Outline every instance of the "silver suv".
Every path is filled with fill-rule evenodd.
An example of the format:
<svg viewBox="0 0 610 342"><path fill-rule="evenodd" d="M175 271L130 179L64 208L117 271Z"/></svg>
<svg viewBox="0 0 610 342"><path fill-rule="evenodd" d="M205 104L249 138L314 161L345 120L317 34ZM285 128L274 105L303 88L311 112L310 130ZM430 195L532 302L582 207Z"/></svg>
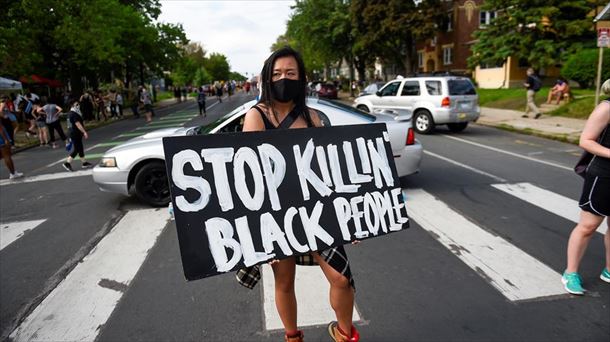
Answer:
<svg viewBox="0 0 610 342"><path fill-rule="evenodd" d="M479 118L480 112L478 97L473 83L467 77L447 76L431 76L429 77L398 78L389 82L375 94L362 96L355 99L353 106L362 110L373 113L385 109L405 109L413 112L413 125L416 132L424 134L432 133L436 125L446 124L451 132L459 132L465 129L469 122L475 121Z"/></svg>

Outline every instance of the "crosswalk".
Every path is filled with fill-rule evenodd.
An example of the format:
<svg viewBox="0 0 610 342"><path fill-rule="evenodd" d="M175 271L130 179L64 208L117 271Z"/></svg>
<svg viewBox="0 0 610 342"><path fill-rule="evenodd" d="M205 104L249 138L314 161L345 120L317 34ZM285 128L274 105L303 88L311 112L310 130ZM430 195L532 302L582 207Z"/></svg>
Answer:
<svg viewBox="0 0 610 342"><path fill-rule="evenodd" d="M91 252L36 308L10 336L14 341L53 341L57 340L86 341L95 340L101 326L106 322L130 285L143 262L167 224L169 217L166 209L141 209L129 211L99 243ZM471 215L467 216L423 189L405 189L408 212L411 218L416 224L412 229L420 227L431 234L435 239L509 301L518 301L538 299L555 300L565 293L559 281L561 270L554 269L525 252L510 241L492 233L493 227L480 226ZM296 287L299 311L299 326L311 326L323 324L333 319L334 314L327 300L329 285L318 267L298 268ZM501 184L489 184L491 190L498 196L511 196L570 221L577 220L577 207L573 208L575 201L530 183ZM282 325L275 308L272 272L268 266L264 266L262 283L263 289L263 307L265 331L281 329ZM2 240L11 243L27 236L24 232L43 223L42 219L33 221L2 224ZM354 310L354 322L363 319L360 311ZM311 301L311 297L322 300Z"/></svg>

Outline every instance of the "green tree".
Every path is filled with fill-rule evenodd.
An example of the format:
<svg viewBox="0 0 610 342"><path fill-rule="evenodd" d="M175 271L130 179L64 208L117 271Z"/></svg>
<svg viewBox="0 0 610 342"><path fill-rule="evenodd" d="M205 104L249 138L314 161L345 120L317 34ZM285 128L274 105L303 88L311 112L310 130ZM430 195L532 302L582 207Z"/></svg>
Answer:
<svg viewBox="0 0 610 342"><path fill-rule="evenodd" d="M566 79L577 81L582 88L588 88L594 85L597 74L597 69L599 54L598 49L585 49L575 53L568 58L562 67L561 73ZM601 80L610 79L610 67L605 67L602 71ZM608 66L610 65L610 54L604 54L603 65Z"/></svg>
<svg viewBox="0 0 610 342"><path fill-rule="evenodd" d="M208 72L213 80L228 80L230 75L230 66L226 57L222 54L216 53L212 53L208 59L206 60L205 67Z"/></svg>
<svg viewBox="0 0 610 342"><path fill-rule="evenodd" d="M237 72L232 71L231 73L230 71L229 78L231 80L240 81L244 81L248 79L243 75Z"/></svg>
<svg viewBox="0 0 610 342"><path fill-rule="evenodd" d="M374 52L376 56L386 61L402 65L406 73L411 73L416 70L417 62L415 45L416 41L432 37L437 30L438 25L444 16L444 11L439 10L442 4L440 0L422 0L418 1L406 0L352 0L351 7L352 18L354 23L355 42L354 47L356 53L361 56L363 61L370 61L371 57L367 52Z"/></svg>
<svg viewBox="0 0 610 342"><path fill-rule="evenodd" d="M594 43L594 33L592 19L586 15L594 9L594 3L600 1L578 0L487 0L481 9L498 12L496 18L488 25L475 33L476 42L471 49L473 53L469 61L469 66L473 68L482 63L500 63L511 57L521 60L526 60L532 66L538 69L561 63L568 56L574 52Z"/></svg>

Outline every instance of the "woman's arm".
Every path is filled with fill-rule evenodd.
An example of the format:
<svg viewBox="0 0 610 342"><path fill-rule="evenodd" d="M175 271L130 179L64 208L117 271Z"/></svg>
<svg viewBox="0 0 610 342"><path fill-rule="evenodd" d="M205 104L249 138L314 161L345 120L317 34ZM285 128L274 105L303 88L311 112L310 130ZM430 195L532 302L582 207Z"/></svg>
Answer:
<svg viewBox="0 0 610 342"><path fill-rule="evenodd" d="M589 117L582 132L579 143L580 147L593 154L601 157L610 158L610 148L605 147L598 143L597 141L602 132L610 123L610 104L608 101L604 101L595 108Z"/></svg>
<svg viewBox="0 0 610 342"><path fill-rule="evenodd" d="M78 120L75 124L76 126L82 133L86 140L88 138L88 134L85 129L83 125L82 125L80 121L79 123Z"/></svg>
<svg viewBox="0 0 610 342"><path fill-rule="evenodd" d="M261 131L265 130L265 126L260 113L256 109L252 108L245 115L244 123L242 131L244 132L255 131Z"/></svg>

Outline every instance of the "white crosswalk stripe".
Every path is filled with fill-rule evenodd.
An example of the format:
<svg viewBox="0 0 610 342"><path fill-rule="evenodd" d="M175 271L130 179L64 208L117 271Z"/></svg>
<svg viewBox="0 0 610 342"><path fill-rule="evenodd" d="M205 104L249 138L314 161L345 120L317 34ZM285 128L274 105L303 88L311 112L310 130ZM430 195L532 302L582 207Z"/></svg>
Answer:
<svg viewBox="0 0 610 342"><path fill-rule="evenodd" d="M10 336L14 341L53 341L57 340L84 341L95 340L99 332L99 327L104 325L114 310L167 223L168 218L167 209L147 209L129 211L92 251L41 303ZM565 294L560 281L560 274L504 239L491 233L452 209L448 205L421 189L409 189L405 191L408 213L417 225L430 232L441 244L498 290L503 296L512 301L528 300ZM297 295L299 327L322 325L336 318L328 300L329 284L319 267L297 267L295 290ZM573 208L575 201L528 183L512 184L492 184L493 188L570 220L578 219ZM277 330L283 327L275 306L273 273L269 266L264 265L262 273L264 330ZM6 227L11 226L11 235L18 236L28 229L33 229L45 220L2 224L2 249L13 241L6 240ZM355 308L353 319L359 321L363 318Z"/></svg>
<svg viewBox="0 0 610 342"><path fill-rule="evenodd" d="M43 220L36 220L5 223L0 224L0 250L4 249L4 248L20 238L28 231L33 230L46 220L42 219Z"/></svg>
<svg viewBox="0 0 610 342"><path fill-rule="evenodd" d="M15 341L94 341L99 333L99 329L108 319L135 275L169 219L167 209L130 210L120 221L53 291L41 303L10 336Z"/></svg>
<svg viewBox="0 0 610 342"><path fill-rule="evenodd" d="M527 202L573 222L578 223L580 215L580 209L577 201L538 187L528 183L517 183L515 184L492 184L493 187ZM598 227L597 232L601 234L605 234L607 230L607 219Z"/></svg>
<svg viewBox="0 0 610 342"><path fill-rule="evenodd" d="M431 232L440 243L450 250L461 260L484 278L507 298L512 301L525 300L562 294L564 290L559 280L561 275L499 236L493 235L467 219L430 194L420 189L406 191L407 201L407 210L411 218L424 229Z"/></svg>

